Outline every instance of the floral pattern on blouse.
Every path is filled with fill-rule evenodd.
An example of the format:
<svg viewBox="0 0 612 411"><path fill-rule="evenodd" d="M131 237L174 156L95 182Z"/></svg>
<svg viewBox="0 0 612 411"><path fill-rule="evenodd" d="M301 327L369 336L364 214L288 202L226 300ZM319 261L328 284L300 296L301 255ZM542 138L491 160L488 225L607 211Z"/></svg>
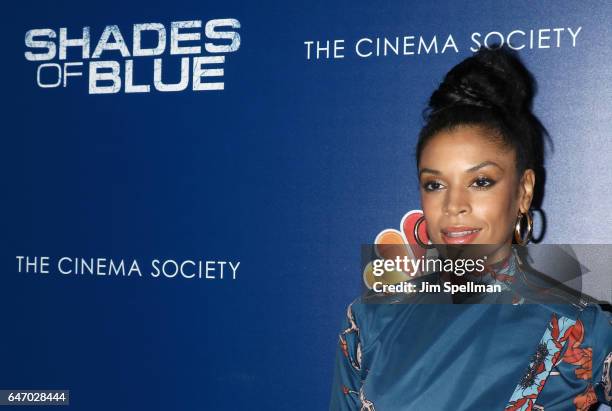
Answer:
<svg viewBox="0 0 612 411"><path fill-rule="evenodd" d="M540 392L543 388L553 368L558 362L563 348L572 332L572 328L576 322L568 318L564 317L557 318L554 313L550 322L544 334L539 343L528 367L525 373L516 387L510 399L509 403L506 407L506 411L531 411Z"/></svg>

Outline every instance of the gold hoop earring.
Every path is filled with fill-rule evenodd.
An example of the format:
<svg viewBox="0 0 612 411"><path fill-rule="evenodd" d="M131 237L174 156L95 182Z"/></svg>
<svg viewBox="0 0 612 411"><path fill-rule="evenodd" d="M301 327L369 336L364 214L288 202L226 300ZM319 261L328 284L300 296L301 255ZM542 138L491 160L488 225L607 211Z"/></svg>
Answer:
<svg viewBox="0 0 612 411"><path fill-rule="evenodd" d="M415 224L413 232L416 241L419 246L425 249L430 249L434 247L434 245L425 243L421 240L418 233L420 225L424 222L425 222L425 217L421 216L417 221Z"/></svg>
<svg viewBox="0 0 612 411"><path fill-rule="evenodd" d="M530 211L528 211L524 214L519 212L515 225L514 233L514 237L517 244L521 246L528 244L532 237L533 223L532 217ZM526 236L523 237L521 234L522 230L522 222L525 215L527 222L527 231Z"/></svg>

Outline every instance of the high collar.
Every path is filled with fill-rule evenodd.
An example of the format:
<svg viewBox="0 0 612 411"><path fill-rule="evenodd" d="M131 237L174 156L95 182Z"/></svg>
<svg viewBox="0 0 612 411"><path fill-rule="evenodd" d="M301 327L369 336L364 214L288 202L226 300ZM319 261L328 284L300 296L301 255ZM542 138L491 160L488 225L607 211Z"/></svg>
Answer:
<svg viewBox="0 0 612 411"><path fill-rule="evenodd" d="M466 275L470 280L485 284L498 284L502 286L502 289L508 289L508 286L514 282L516 278L515 274L519 271L518 266L517 258L512 251L507 257L502 260L495 263L486 265L484 270L480 272L472 272Z"/></svg>

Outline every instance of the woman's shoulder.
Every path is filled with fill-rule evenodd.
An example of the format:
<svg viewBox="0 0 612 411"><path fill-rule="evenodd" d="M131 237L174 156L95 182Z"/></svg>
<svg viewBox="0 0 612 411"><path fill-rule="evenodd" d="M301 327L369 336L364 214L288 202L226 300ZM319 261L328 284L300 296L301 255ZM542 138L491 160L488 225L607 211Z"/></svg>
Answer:
<svg viewBox="0 0 612 411"><path fill-rule="evenodd" d="M608 311L603 309L602 305L594 303L588 303L583 311L581 317L581 321L584 325L585 329L590 332L593 344L599 344L607 346L608 350L612 350L612 314Z"/></svg>
<svg viewBox="0 0 612 411"><path fill-rule="evenodd" d="M353 328L359 330L359 337L364 350L376 340L385 329L397 321L411 315L412 309L416 306L423 304L433 304L433 301L423 301L430 296L421 294L397 293L387 293L377 292L373 290L367 290L356 298L347 306L346 313L346 322ZM419 283L423 281L437 281L439 275L436 273L413 278L410 282L415 283Z"/></svg>

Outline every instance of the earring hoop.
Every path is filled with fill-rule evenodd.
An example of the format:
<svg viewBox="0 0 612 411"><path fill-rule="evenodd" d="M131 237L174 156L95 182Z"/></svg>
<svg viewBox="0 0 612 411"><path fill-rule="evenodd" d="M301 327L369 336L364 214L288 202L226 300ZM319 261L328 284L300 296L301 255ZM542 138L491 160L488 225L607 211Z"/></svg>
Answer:
<svg viewBox="0 0 612 411"><path fill-rule="evenodd" d="M524 214L519 212L515 225L514 233L514 237L517 244L521 246L524 246L528 244L532 237L533 224L533 220L530 211L528 211ZM521 235L522 229L522 225L523 217L526 217L527 229L526 235L524 236Z"/></svg>
<svg viewBox="0 0 612 411"><path fill-rule="evenodd" d="M417 221L415 224L413 232L416 241L419 246L425 249L430 249L434 247L434 245L432 244L425 243L420 239L419 234L418 235L420 225L424 222L425 222L425 217L421 216Z"/></svg>

